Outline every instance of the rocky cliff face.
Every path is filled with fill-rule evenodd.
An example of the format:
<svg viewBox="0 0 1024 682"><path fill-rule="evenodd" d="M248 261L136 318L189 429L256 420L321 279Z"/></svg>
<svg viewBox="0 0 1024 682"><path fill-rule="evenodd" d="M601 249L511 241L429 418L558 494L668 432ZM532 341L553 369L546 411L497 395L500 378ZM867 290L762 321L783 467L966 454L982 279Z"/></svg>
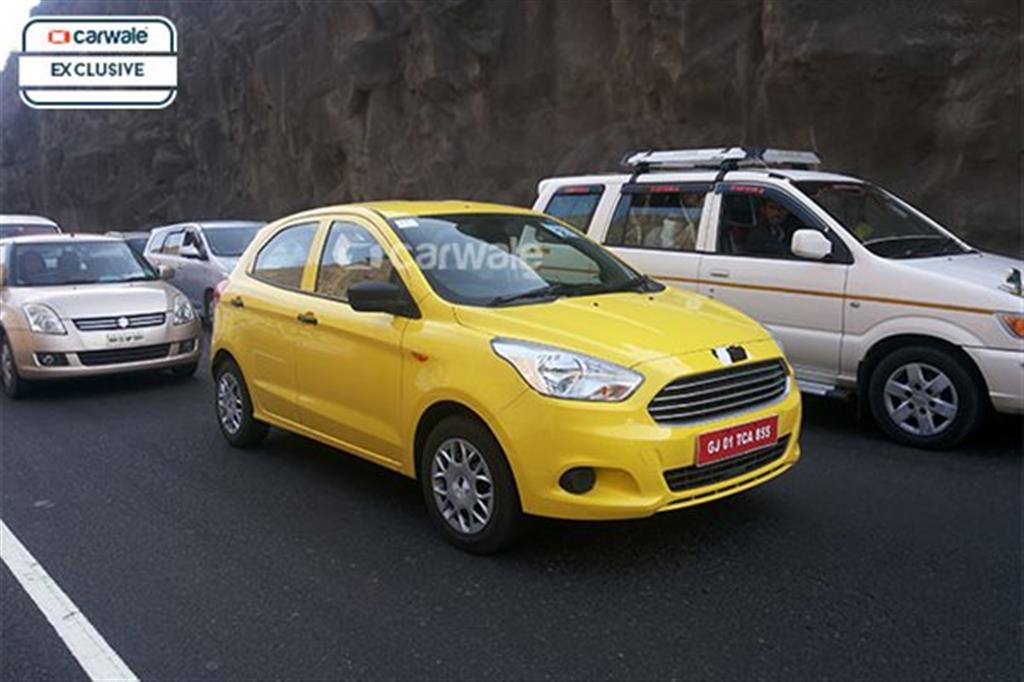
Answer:
<svg viewBox="0 0 1024 682"><path fill-rule="evenodd" d="M16 97L16 64L12 59L2 77L2 211L40 212L81 229L128 228L195 217L274 217L312 205L376 198L462 197L529 204L538 178L554 174L613 169L626 148L744 144L818 148L829 168L861 174L901 194L980 246L1019 254L1021 245L1021 6L1012 0L844 1L836 0L617 1L595 0L448 0L436 2L166 2L148 2L145 13L167 15L177 24L180 42L179 99L160 112L44 112L29 110ZM137 3L102 0L42 0L38 14L139 13Z"/></svg>

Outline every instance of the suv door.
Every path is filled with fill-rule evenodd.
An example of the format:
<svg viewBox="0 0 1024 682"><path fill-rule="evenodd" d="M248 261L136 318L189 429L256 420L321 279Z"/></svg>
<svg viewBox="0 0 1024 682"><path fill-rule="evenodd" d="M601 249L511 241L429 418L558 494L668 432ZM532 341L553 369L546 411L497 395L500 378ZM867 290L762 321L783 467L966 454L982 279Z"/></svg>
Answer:
<svg viewBox="0 0 1024 682"><path fill-rule="evenodd" d="M706 198L711 188L709 183L635 184L625 184L603 241L606 246L640 271L682 288L696 290L701 255L697 250Z"/></svg>
<svg viewBox="0 0 1024 682"><path fill-rule="evenodd" d="M305 309L310 295L301 292L312 276L311 250L320 222L316 220L305 220L280 227L262 246L253 260L246 277L239 279L238 288L219 305L230 307L227 323L233 327L237 342L233 349L243 354L239 360L255 405L275 417L297 424L300 420L297 386L296 359L299 352L298 333L301 327L298 317Z"/></svg>
<svg viewBox="0 0 1024 682"><path fill-rule="evenodd" d="M189 227L184 230L174 265L180 276L176 277L176 284L190 300L196 310L201 310L205 267L209 257L197 227ZM191 255L185 255L184 251L188 246Z"/></svg>
<svg viewBox="0 0 1024 682"><path fill-rule="evenodd" d="M726 183L718 185L713 203L714 253L704 253L700 268L700 292L734 306L750 315L766 326L784 346L784 351L807 388L812 381L832 387L839 372L846 280L852 257L841 240L796 198L775 187L753 183ZM803 260L792 253L790 246L793 232L806 228L821 231L832 244L832 254L821 261Z"/></svg>
<svg viewBox="0 0 1024 682"><path fill-rule="evenodd" d="M403 335L409 319L385 313L356 312L348 303L347 290L355 283L369 281L401 282L388 254L387 243L375 226L359 217L344 215L331 220L316 258L317 266L311 295L303 303L304 322L298 356L298 380L303 423L344 447L392 465L400 461L402 436L399 430L400 389Z"/></svg>

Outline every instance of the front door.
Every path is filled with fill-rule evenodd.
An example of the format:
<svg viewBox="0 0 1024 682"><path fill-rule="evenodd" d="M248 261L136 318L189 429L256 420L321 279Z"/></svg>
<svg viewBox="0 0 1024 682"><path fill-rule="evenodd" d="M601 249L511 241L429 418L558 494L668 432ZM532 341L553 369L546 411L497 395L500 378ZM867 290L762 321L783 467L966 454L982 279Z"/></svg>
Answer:
<svg viewBox="0 0 1024 682"><path fill-rule="evenodd" d="M402 451L398 421L402 357L402 337L409 320L386 313L354 311L347 301L347 289L356 283L368 281L400 281L374 226L357 217L340 217L330 223L318 257L313 294L306 296L298 362L298 383L304 423L346 449L391 464L398 462Z"/></svg>
<svg viewBox="0 0 1024 682"><path fill-rule="evenodd" d="M793 197L774 187L748 183L723 183L718 188L714 202L715 223L714 251L703 255L700 268L700 292L742 310L766 326L783 345L785 354L805 384L818 383L833 385L838 374L843 324L845 286L851 258L841 240ZM802 228L819 229L833 242L833 253L823 261L804 260L791 253L790 242L794 231Z"/></svg>

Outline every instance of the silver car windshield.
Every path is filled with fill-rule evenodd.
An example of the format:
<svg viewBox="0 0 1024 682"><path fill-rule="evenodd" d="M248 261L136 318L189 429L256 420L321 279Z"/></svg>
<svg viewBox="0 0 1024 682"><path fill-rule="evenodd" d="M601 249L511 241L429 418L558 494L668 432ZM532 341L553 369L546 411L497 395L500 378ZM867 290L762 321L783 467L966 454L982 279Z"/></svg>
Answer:
<svg viewBox="0 0 1024 682"><path fill-rule="evenodd" d="M854 182L809 182L796 182L797 187L845 227L849 233L875 254L883 257L900 259L954 255L971 252L956 240L944 233L897 198L872 185Z"/></svg>
<svg viewBox="0 0 1024 682"><path fill-rule="evenodd" d="M18 243L13 245L10 254L10 281L13 286L55 286L77 284L96 284L152 280L158 277L153 267L132 251L124 241L83 241L79 242L58 242Z"/></svg>

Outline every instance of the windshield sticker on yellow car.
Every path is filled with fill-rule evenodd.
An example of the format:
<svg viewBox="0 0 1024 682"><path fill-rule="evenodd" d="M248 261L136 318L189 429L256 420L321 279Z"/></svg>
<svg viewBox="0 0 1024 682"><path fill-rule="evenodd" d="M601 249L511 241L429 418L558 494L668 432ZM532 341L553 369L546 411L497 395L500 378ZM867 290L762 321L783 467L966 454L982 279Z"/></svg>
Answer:
<svg viewBox="0 0 1024 682"><path fill-rule="evenodd" d="M394 223L397 227L402 229L413 228L418 226L418 222L416 219L408 218L404 218L395 220Z"/></svg>

